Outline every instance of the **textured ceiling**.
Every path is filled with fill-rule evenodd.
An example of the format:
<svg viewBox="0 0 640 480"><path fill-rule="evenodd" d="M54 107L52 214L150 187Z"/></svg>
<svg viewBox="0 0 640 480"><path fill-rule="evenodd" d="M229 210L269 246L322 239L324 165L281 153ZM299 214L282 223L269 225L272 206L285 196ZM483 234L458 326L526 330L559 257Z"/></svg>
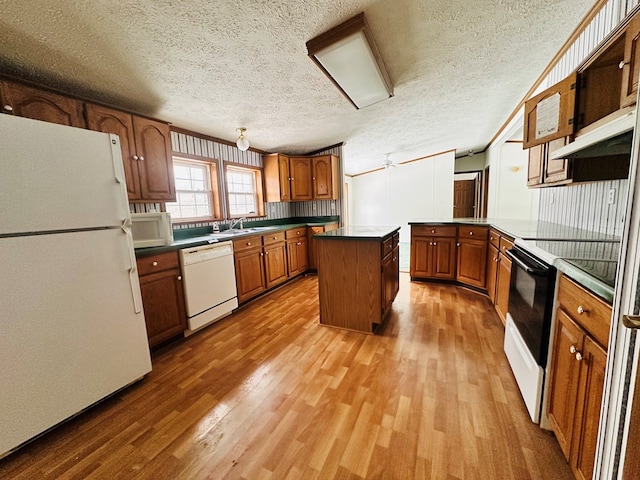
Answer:
<svg viewBox="0 0 640 480"><path fill-rule="evenodd" d="M236 127L246 126L248 139L254 147L273 152L304 153L344 141L345 171L352 174L379 167L389 152L394 163L453 149L464 152L485 147L591 6L594 0L91 0L46 0L30 1L0 0L0 70L100 101L171 122L177 126L233 141ZM305 42L363 10L394 87L394 97L361 110L355 110L307 56Z"/></svg>

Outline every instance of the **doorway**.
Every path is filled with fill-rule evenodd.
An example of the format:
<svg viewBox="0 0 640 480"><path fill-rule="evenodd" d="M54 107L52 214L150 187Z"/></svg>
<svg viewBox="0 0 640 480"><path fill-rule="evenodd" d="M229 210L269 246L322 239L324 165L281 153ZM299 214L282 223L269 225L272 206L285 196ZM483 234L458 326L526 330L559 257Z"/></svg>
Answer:
<svg viewBox="0 0 640 480"><path fill-rule="evenodd" d="M479 172L471 172L473 173L454 174L454 195L453 218L475 218L478 214L478 205L480 204L481 184Z"/></svg>

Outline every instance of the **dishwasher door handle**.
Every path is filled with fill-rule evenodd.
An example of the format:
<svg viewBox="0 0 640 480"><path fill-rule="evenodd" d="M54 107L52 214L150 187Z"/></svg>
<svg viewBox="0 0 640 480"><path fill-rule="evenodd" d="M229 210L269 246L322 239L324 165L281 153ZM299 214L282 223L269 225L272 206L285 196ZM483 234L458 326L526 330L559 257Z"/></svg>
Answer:
<svg viewBox="0 0 640 480"><path fill-rule="evenodd" d="M521 268L531 275L540 276L545 276L547 272L547 269L542 269L535 266L531 266L526 263L520 258L513 253L514 249L509 249L511 250L506 250L506 255Z"/></svg>

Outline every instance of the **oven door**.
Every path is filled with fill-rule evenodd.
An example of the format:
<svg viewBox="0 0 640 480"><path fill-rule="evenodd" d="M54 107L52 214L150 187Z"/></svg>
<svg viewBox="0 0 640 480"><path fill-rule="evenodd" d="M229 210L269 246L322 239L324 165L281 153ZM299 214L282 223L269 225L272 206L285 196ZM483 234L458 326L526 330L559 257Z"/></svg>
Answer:
<svg viewBox="0 0 640 480"><path fill-rule="evenodd" d="M512 267L508 311L516 327L528 349L539 366L545 368L547 359L552 313L556 271L554 267L546 264L518 247L514 247L506 253L512 261Z"/></svg>

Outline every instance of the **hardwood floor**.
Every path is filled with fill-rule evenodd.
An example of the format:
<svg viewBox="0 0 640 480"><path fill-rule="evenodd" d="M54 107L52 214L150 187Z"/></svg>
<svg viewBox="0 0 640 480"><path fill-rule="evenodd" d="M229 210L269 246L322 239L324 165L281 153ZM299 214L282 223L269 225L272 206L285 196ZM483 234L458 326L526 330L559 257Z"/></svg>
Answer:
<svg viewBox="0 0 640 480"><path fill-rule="evenodd" d="M530 422L502 349L503 325L487 299L460 287L410 282L407 274L401 274L400 292L383 331L373 336L318 326L317 276L304 277L253 303L202 332L154 353L154 370L145 379L47 434L0 462L0 478L25 479L79 478L106 479L364 479L573 479L554 436Z"/></svg>

